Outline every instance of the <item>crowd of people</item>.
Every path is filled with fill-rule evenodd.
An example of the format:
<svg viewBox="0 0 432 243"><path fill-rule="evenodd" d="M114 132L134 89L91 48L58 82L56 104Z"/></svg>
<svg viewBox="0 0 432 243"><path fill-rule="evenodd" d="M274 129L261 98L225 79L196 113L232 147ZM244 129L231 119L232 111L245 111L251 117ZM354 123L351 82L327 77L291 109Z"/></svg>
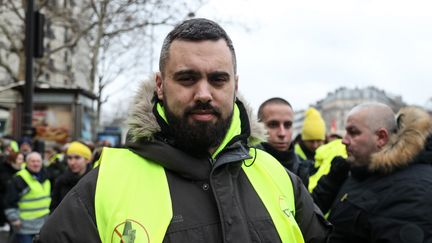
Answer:
<svg viewBox="0 0 432 243"><path fill-rule="evenodd" d="M0 196L1 200L0 209L0 242L31 242L36 234L38 234L48 215L58 206L64 197L69 191L86 173L90 171L100 149L96 149L90 144L79 141L74 141L61 146L47 147L43 153L34 150L34 145L32 141L26 138L16 141L8 136L0 139L1 144L0 171Z"/></svg>
<svg viewBox="0 0 432 243"><path fill-rule="evenodd" d="M180 242L280 242L337 243L342 242L409 243L432 242L432 117L419 107L405 107L396 113L387 105L373 102L356 105L347 115L344 134L328 134L320 112L313 108L307 109L301 132L297 138L293 139L294 110L287 100L277 97L268 98L259 108L257 117L238 92L239 81L234 46L228 34L216 23L207 19L195 18L180 23L165 38L161 51L158 74L143 83L136 95L128 120L129 129L126 143L123 148L104 148L102 152L95 152L91 145L78 141L71 142L62 149L51 148L43 155L33 151L29 141L3 140L2 151L0 195L2 199L1 222L10 242Z"/></svg>

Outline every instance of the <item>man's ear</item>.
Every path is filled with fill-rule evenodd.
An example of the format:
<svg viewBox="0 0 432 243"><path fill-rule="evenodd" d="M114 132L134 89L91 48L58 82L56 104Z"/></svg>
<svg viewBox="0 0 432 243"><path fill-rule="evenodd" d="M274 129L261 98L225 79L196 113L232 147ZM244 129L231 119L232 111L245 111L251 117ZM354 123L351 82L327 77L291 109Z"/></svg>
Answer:
<svg viewBox="0 0 432 243"><path fill-rule="evenodd" d="M237 94L238 88L238 80L239 78L237 74L235 77L235 94Z"/></svg>
<svg viewBox="0 0 432 243"><path fill-rule="evenodd" d="M160 72L159 71L156 75L155 79L156 83L156 93L158 97L159 100L163 100L163 84L162 77Z"/></svg>
<svg viewBox="0 0 432 243"><path fill-rule="evenodd" d="M388 143L389 139L389 132L384 128L380 128L374 133L376 134L378 138L377 141L377 145L380 149L386 145Z"/></svg>

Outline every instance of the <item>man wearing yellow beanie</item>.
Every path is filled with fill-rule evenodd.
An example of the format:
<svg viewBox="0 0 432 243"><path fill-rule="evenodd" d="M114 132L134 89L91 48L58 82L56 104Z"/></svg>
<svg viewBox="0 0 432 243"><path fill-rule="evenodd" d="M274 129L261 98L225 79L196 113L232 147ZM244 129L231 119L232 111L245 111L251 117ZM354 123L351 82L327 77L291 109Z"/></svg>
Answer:
<svg viewBox="0 0 432 243"><path fill-rule="evenodd" d="M308 159L314 161L315 153L316 149L323 144L325 140L326 130L325 123L318 110L314 108L310 108L306 110L305 115L304 122L301 133L301 138L299 143L295 147L295 152L304 160Z"/></svg>
<svg viewBox="0 0 432 243"><path fill-rule="evenodd" d="M66 152L68 169L61 175L56 179L53 189L51 207L50 205L51 212L59 205L61 201L64 197L70 190L74 186L78 183L78 182L87 172L91 170L91 166L92 152L88 146L83 143L77 141L73 141L69 146Z"/></svg>

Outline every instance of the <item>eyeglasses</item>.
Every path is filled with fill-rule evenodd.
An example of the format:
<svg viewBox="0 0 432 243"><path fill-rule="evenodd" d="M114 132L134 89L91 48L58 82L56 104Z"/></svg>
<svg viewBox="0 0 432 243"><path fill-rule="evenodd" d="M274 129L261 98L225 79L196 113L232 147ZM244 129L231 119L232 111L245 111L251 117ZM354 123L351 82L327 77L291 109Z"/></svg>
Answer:
<svg viewBox="0 0 432 243"><path fill-rule="evenodd" d="M82 158L82 156L76 155L68 155L67 158L69 160L75 159L78 160Z"/></svg>

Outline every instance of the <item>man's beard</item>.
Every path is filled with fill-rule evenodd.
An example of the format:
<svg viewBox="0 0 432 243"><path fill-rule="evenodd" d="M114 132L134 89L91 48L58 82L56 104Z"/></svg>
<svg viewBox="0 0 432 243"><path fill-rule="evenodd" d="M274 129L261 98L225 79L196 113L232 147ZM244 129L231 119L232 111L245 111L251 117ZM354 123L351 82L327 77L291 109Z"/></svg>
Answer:
<svg viewBox="0 0 432 243"><path fill-rule="evenodd" d="M208 103L197 103L192 107L186 108L181 118L174 114L164 102L165 112L169 125L170 133L174 139L174 145L178 148L186 152L199 156L208 154L210 149L220 145L224 138L230 126L232 117L232 113L225 119L223 119L220 111L218 108L214 107ZM189 122L189 116L195 111L200 111L205 110L212 113L217 118L215 123L211 121L206 122L202 121L193 121Z"/></svg>

